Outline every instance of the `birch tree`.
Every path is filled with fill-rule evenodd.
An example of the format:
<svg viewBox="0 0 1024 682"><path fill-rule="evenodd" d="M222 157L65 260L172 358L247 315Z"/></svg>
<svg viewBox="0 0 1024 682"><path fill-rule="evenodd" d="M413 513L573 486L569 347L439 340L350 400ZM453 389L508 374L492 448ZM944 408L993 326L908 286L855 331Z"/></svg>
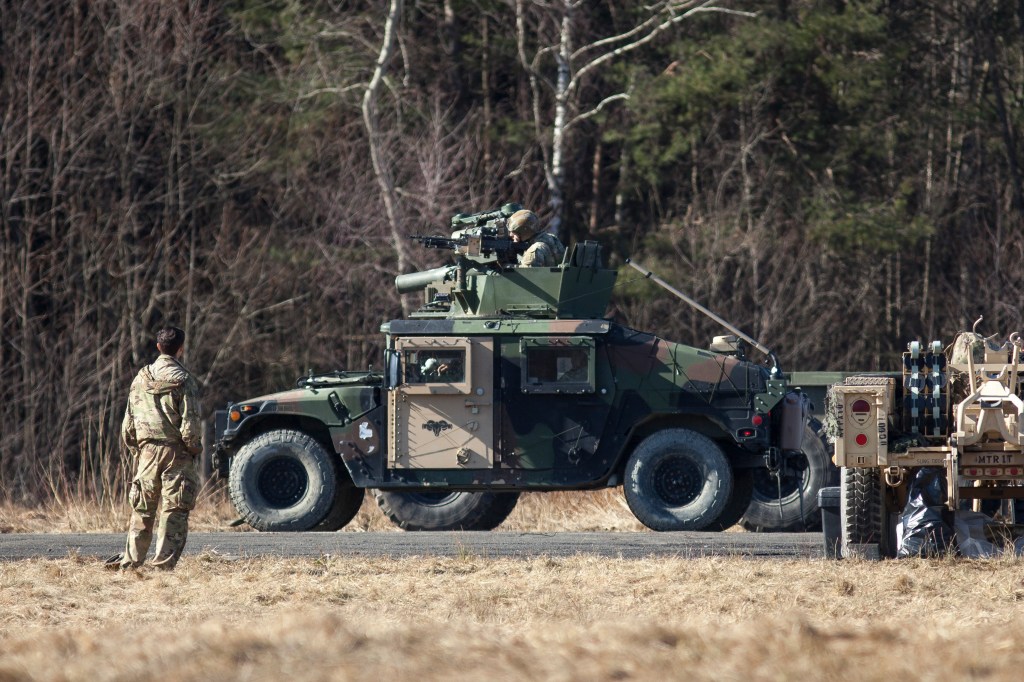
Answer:
<svg viewBox="0 0 1024 682"><path fill-rule="evenodd" d="M383 144L379 113L377 105L379 93L390 64L396 43L397 24L402 12L403 0L391 0L386 20L380 52L373 73L364 93L362 104L362 115L367 134L371 161L396 252L398 272L407 272L410 260L407 246L398 225L398 203L396 190L391 170L391 161ZM408 315L410 311L410 303L403 297L402 302L403 313Z"/></svg>
<svg viewBox="0 0 1024 682"><path fill-rule="evenodd" d="M565 167L572 130L615 103L629 99L629 91L603 93L599 81L614 61L649 44L659 36L684 21L702 13L725 13L750 17L754 13L724 8L720 0L663 0L644 6L643 15L633 25L617 34L602 36L584 34L582 24L588 10L584 0L515 0L517 49L521 66L528 74L532 98L533 123L541 151L551 217L548 230L564 239ZM547 97L554 103L549 113L542 105Z"/></svg>

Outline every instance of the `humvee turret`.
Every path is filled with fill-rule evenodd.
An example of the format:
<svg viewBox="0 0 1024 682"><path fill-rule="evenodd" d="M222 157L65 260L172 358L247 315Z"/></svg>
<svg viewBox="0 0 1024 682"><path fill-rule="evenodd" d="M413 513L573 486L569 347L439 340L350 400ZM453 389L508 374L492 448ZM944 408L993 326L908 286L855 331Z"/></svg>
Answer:
<svg viewBox="0 0 1024 682"><path fill-rule="evenodd" d="M400 293L425 292L424 304L414 315L382 324L386 347L381 370L333 372L302 377L293 390L237 402L218 414L216 464L228 479L231 499L244 520L259 530L337 530L354 517L366 489L373 489L379 506L392 521L404 529L493 529L509 515L521 491L583 490L623 485L628 506L642 523L655 530L719 530L737 523L751 503L756 472L799 459L805 443L815 443L818 460L826 456L808 421L806 397L790 388L770 353L770 367L746 359L747 342L767 351L737 330L703 350L617 324L604 317L617 272L603 267L600 245L590 242L575 244L558 267L515 267L515 244L509 239L504 222L517 206L454 217L451 237L416 237L424 246L452 250L456 264L396 278Z"/></svg>

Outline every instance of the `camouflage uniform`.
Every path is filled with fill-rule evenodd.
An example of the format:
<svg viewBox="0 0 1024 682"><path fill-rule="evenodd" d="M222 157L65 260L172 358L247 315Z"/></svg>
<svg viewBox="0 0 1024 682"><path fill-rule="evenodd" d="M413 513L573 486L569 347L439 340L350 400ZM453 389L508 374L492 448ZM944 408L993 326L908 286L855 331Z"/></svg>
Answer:
<svg viewBox="0 0 1024 682"><path fill-rule="evenodd" d="M553 267L561 264L565 253L565 248L556 236L546 232L541 232L532 237L528 249L518 257L518 266L529 267Z"/></svg>
<svg viewBox="0 0 1024 682"><path fill-rule="evenodd" d="M199 415L198 387L195 380L174 357L162 353L153 364L141 369L132 383L122 429L122 439L136 461L136 472L129 489L128 498L133 511L121 567L139 567L144 561L152 539L152 531L157 515L157 501L161 502L160 518L154 566L170 569L175 566L186 542L189 512L194 508L198 486L195 458L201 451L201 426Z"/></svg>

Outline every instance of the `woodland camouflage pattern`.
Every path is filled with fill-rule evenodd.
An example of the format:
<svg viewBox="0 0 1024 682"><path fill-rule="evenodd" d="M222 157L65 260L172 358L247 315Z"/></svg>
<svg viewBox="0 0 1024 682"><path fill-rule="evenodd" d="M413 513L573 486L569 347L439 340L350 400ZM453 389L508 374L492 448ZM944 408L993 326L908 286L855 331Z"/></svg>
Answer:
<svg viewBox="0 0 1024 682"><path fill-rule="evenodd" d="M570 258L546 268L513 267L498 271L470 263L458 282L439 281L430 286L438 294L408 319L393 320L381 326L397 374L342 371L301 379L297 389L246 400L231 406L242 418L219 428L215 461L225 476L230 457L255 434L293 424L298 417L325 443L330 443L357 487L397 490L438 486L496 490L545 490L595 488L620 483L625 460L639 441L662 427L685 427L719 441L735 468L763 467L762 453L774 443L767 427L750 428L753 413L770 411L786 393L785 381L772 380L766 368L733 355L712 352L669 341L602 319L618 273L596 265L581 267L583 247L577 243ZM408 384L406 366L419 348L426 358L441 348L464 347L474 376L463 385L438 383L420 387ZM530 353L557 353L558 349L582 350L588 359L586 375L574 373L562 384L563 367L547 379L531 378ZM471 448L470 465L443 454ZM389 401L404 414L389 415ZM429 424L450 424L435 434ZM397 445L404 437L410 446Z"/></svg>
<svg viewBox="0 0 1024 682"><path fill-rule="evenodd" d="M121 567L137 567L143 564L150 545L159 507L159 523L154 566L169 569L174 567L186 543L189 512L194 508L198 486L195 458L202 450L200 412L197 383L175 358L163 353L152 365L142 368L131 385L127 409L122 426L122 439L135 462L135 474L130 486L128 498L133 511Z"/></svg>

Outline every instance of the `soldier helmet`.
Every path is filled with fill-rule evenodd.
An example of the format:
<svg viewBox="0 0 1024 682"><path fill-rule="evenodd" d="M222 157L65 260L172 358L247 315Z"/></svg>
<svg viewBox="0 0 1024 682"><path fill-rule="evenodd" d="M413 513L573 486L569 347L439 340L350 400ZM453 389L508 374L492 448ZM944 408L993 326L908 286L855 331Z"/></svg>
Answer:
<svg viewBox="0 0 1024 682"><path fill-rule="evenodd" d="M508 229L511 234L517 235L523 240L531 238L537 233L539 221L535 213L528 210L519 210L512 214L508 221Z"/></svg>
<svg viewBox="0 0 1024 682"><path fill-rule="evenodd" d="M435 358L431 357L424 362L422 366L422 370L426 372L430 372L434 370L438 367L439 361Z"/></svg>

